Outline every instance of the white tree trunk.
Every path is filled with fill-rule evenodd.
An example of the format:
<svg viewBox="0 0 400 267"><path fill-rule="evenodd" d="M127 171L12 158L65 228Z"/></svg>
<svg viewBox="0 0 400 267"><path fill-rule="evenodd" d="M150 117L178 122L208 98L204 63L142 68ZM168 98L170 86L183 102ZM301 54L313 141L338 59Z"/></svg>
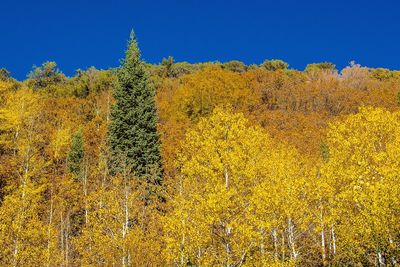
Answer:
<svg viewBox="0 0 400 267"><path fill-rule="evenodd" d="M296 251L294 237L294 226L291 218L289 218L288 221L288 240L291 250L291 256L293 259L297 259L298 255L298 252Z"/></svg>
<svg viewBox="0 0 400 267"><path fill-rule="evenodd" d="M274 228L272 231L273 242L274 246L274 255L277 260L278 258L278 243L277 230Z"/></svg>
<svg viewBox="0 0 400 267"><path fill-rule="evenodd" d="M51 191L50 200L50 206L49 219L48 236L47 254L47 266L48 266L52 265L50 264L51 246L51 229L53 213L53 202L52 193Z"/></svg>
<svg viewBox="0 0 400 267"><path fill-rule="evenodd" d="M322 264L325 265L326 261L326 255L325 240L325 236L324 225L322 219L321 220L321 248L322 260Z"/></svg>
<svg viewBox="0 0 400 267"><path fill-rule="evenodd" d="M331 230L332 240L333 254L335 257L336 253L336 236L335 231L334 224L332 224Z"/></svg>

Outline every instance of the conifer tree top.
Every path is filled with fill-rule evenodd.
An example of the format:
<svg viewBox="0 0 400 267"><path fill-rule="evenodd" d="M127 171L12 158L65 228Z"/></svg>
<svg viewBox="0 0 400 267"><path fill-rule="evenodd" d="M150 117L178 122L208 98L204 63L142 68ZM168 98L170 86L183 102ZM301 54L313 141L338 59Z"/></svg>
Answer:
<svg viewBox="0 0 400 267"><path fill-rule="evenodd" d="M140 52L137 41L136 36L133 30L132 30L130 34L130 39L129 39L124 63L131 61L138 60L139 62L140 58Z"/></svg>
<svg viewBox="0 0 400 267"><path fill-rule="evenodd" d="M111 121L108 136L111 154L111 166L112 172L117 173L128 169L140 177L148 176L152 173L157 173L156 178L152 178L153 181L161 178L161 167L159 147L159 138L157 132L157 113L154 101L154 96L155 92L144 64L140 58L140 51L135 36L132 30L129 39L125 57L117 73L117 80L114 86L113 95L114 93L115 103L111 111Z"/></svg>

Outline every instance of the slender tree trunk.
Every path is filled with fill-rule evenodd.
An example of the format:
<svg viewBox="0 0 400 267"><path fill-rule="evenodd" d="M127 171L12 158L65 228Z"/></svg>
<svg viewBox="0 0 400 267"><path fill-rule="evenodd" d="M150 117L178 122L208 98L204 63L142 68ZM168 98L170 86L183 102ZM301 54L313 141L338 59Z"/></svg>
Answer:
<svg viewBox="0 0 400 267"><path fill-rule="evenodd" d="M397 266L397 263L396 256L392 256L391 259L393 266ZM389 241L392 246L393 244L393 240L390 236Z"/></svg>
<svg viewBox="0 0 400 267"><path fill-rule="evenodd" d="M282 250L282 261L285 261L285 238L284 231L282 231L282 243L281 241L282 246L281 244L282 248L281 248Z"/></svg>
<svg viewBox="0 0 400 267"><path fill-rule="evenodd" d="M180 264L181 266L185 266L186 265L185 258L185 233L183 230L182 234L180 248ZM183 176L181 173L179 176L180 180L179 181L179 194L182 198L183 192ZM181 221L182 223L182 228L185 229L185 220L183 217ZM200 261L200 253L199 253L198 257ZM200 247L199 250L200 251Z"/></svg>
<svg viewBox="0 0 400 267"><path fill-rule="evenodd" d="M274 253L275 259L278 259L278 242L277 231L275 227L272 231L273 242L274 248Z"/></svg>
<svg viewBox="0 0 400 267"><path fill-rule="evenodd" d="M47 266L49 266L51 265L50 261L51 249L51 228L52 224L53 210L53 203L52 192L51 190L50 197L50 206L49 219L48 232L48 236L47 253Z"/></svg>
<svg viewBox="0 0 400 267"><path fill-rule="evenodd" d="M185 258L185 254L184 250L185 246L185 233L183 233L182 236L181 241L181 245L180 249L181 251L180 262L181 266L185 266L186 265ZM184 220L182 220L182 224L184 225L185 224Z"/></svg>
<svg viewBox="0 0 400 267"><path fill-rule="evenodd" d="M325 239L325 233L324 226L322 218L322 213L321 215L321 246L322 262L323 266L327 265L326 264L326 256Z"/></svg>
<svg viewBox="0 0 400 267"><path fill-rule="evenodd" d="M17 262L18 248L18 240L15 240L15 244L13 254L13 267L16 267L17 266Z"/></svg>
<svg viewBox="0 0 400 267"><path fill-rule="evenodd" d="M378 263L377 265L378 267L385 266L385 259L383 255L381 250L379 249L378 248L377 255L377 263Z"/></svg>
<svg viewBox="0 0 400 267"><path fill-rule="evenodd" d="M224 174L225 182L226 189L228 189L229 185L229 174L227 169L225 166L224 170Z"/></svg>
<svg viewBox="0 0 400 267"><path fill-rule="evenodd" d="M17 127L17 130L15 131L14 142L13 155L15 158L17 151L17 147L16 143L19 135L19 130Z"/></svg>
<svg viewBox="0 0 400 267"><path fill-rule="evenodd" d="M264 259L265 253L265 231L262 227L262 229L260 229L261 238L260 243L260 251L262 259Z"/></svg>
<svg viewBox="0 0 400 267"><path fill-rule="evenodd" d="M225 245L226 253L226 267L230 267L231 266L230 263L230 251L229 244L227 241Z"/></svg>
<svg viewBox="0 0 400 267"><path fill-rule="evenodd" d="M225 227L225 233L226 239L225 243L226 257L226 267L230 267L231 266L230 261L231 263L231 248L229 242L231 231L232 230L231 227L227 226L229 227Z"/></svg>
<svg viewBox="0 0 400 267"><path fill-rule="evenodd" d="M128 199L128 187L125 181L125 186L124 207L125 219L123 233L124 251L124 260L125 262L125 258L130 255L125 255L127 254L126 241L126 237L128 233L129 228L129 218Z"/></svg>
<svg viewBox="0 0 400 267"><path fill-rule="evenodd" d="M198 247L198 255L197 256L199 262L201 258L201 249L202 248Z"/></svg>
<svg viewBox="0 0 400 267"><path fill-rule="evenodd" d="M63 266L67 266L65 264L65 254L64 237L64 224L62 211L61 210L60 217L60 243L62 258Z"/></svg>
<svg viewBox="0 0 400 267"><path fill-rule="evenodd" d="M22 221L25 216L25 195L26 185L28 181L28 177L30 166L31 147L28 145L26 153L24 160L24 172L22 176L22 181L21 206L21 210L19 214L17 214L17 225L16 236L14 240L13 261L13 266L15 267L18 265L18 261L19 243L19 236L21 231L22 225ZM29 134L29 138L31 137Z"/></svg>
<svg viewBox="0 0 400 267"><path fill-rule="evenodd" d="M110 93L108 90L107 97L107 104L106 119L106 123L108 126L110 115Z"/></svg>
<svg viewBox="0 0 400 267"><path fill-rule="evenodd" d="M331 227L332 244L333 252L333 256L337 255L336 254L336 237L334 225L333 223Z"/></svg>
<svg viewBox="0 0 400 267"><path fill-rule="evenodd" d="M69 266L69 240L70 222L70 215L68 211L66 218L66 223L65 240L65 260L66 266Z"/></svg>
<svg viewBox="0 0 400 267"><path fill-rule="evenodd" d="M88 223L88 204L87 200L88 196L87 183L87 176L88 172L87 167L87 163L85 163L83 179L83 186L84 200L85 218L85 225L89 224Z"/></svg>
<svg viewBox="0 0 400 267"><path fill-rule="evenodd" d="M128 180L126 166L124 166L123 176L124 188L124 205L123 209L124 217L124 222L122 228L123 249L122 262L122 266L126 266L127 263L128 265L128 258L126 244L126 237L128 233L129 229L129 208L128 204L129 198L128 200L129 195Z"/></svg>
<svg viewBox="0 0 400 267"><path fill-rule="evenodd" d="M106 162L104 169L102 183L101 185L103 189L105 186L106 181L108 173L107 163Z"/></svg>
<svg viewBox="0 0 400 267"><path fill-rule="evenodd" d="M298 253L296 250L295 246L294 235L294 226L291 218L289 218L288 221L288 241L290 245L291 249L291 258L296 259L297 259Z"/></svg>
<svg viewBox="0 0 400 267"><path fill-rule="evenodd" d="M229 175L227 166L224 166L224 170L225 184L227 190L229 186ZM227 128L225 134L224 139L226 143L228 140L228 138L229 126L225 127Z"/></svg>

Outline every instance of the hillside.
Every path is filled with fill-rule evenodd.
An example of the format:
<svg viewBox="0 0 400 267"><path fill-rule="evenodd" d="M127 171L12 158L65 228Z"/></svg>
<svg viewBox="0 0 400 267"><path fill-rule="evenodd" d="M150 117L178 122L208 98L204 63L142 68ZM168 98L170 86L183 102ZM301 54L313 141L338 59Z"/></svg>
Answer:
<svg viewBox="0 0 400 267"><path fill-rule="evenodd" d="M400 225L398 218L400 211L399 156L400 142L400 72L381 68L369 68L353 63L341 70L327 62L309 64L304 71L290 69L288 63L278 60L267 60L262 64L248 66L239 61L198 63L176 62L171 57L156 66L142 62L136 42L132 40L121 68L106 70L89 69L77 71L74 77L66 77L52 61L34 69L25 81L16 81L5 68L0 71L0 240L0 266L329 266L395 266L400 259Z"/></svg>

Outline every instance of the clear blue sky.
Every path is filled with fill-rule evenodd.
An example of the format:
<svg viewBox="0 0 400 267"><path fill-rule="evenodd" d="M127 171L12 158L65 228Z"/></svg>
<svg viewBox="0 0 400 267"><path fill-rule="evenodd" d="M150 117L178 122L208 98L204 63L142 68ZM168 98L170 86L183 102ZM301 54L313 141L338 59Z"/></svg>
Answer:
<svg viewBox="0 0 400 267"><path fill-rule="evenodd" d="M64 1L60 0L45 1L1 0L0 11L0 68L4 67L11 71L13 76L23 80L34 65L38 65L47 60L56 61L63 72L68 75L73 75L76 69L94 66L102 69L118 66L123 55L130 30L135 30L144 59L151 63L160 62L163 57L172 56L178 61L187 61L191 62L240 60L246 63L260 63L265 59L279 58L288 62L292 68L303 69L307 63L331 61L341 68L347 65L352 59L365 66L400 69L400 1L390 0L371 1L343 0L330 1L320 0L297 1L293 0L256 0L238 1L202 0L168 1L146 0L141 1L115 0L111 1L97 0Z"/></svg>

